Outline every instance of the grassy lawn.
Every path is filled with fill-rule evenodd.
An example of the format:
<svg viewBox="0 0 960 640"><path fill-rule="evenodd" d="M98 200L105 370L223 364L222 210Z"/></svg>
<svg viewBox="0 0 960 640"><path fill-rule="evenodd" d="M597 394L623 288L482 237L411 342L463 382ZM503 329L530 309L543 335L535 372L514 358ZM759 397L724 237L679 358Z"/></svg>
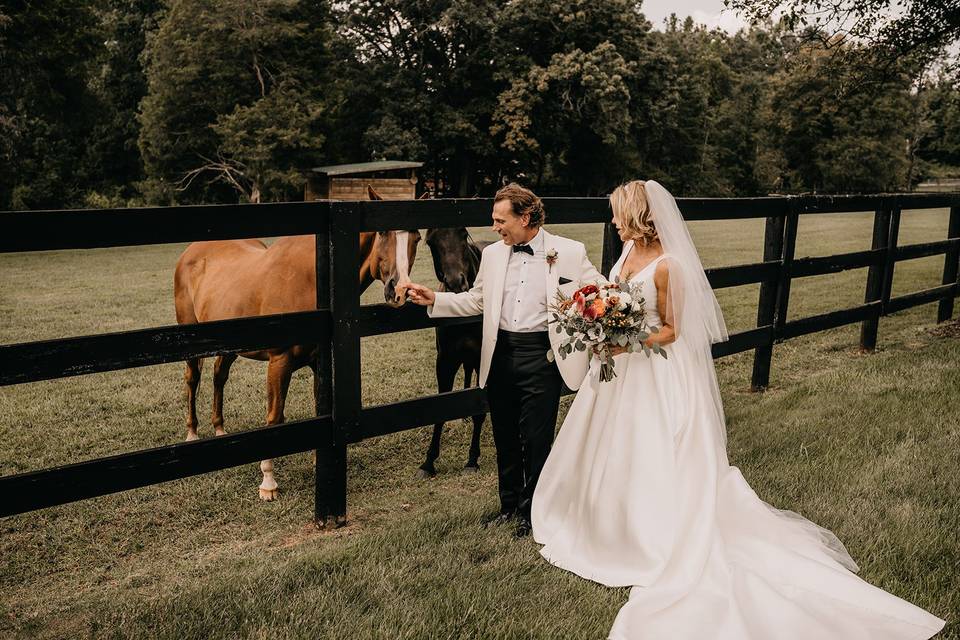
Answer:
<svg viewBox="0 0 960 640"><path fill-rule="evenodd" d="M414 476L429 441L429 427L352 445L349 451L349 527L329 533L312 528L313 471L309 453L276 460L280 500L264 504L256 497L260 474L256 464L0 520L0 637L295 638L603 638L628 590L603 588L546 564L531 539L515 541L506 530L484 530L477 522L497 507L492 437L485 426L480 474L462 475L469 439L468 421L448 424L436 478L423 482ZM749 393L752 353L717 360L728 423L730 456L762 498L780 508L790 508L831 529L844 541L866 580L954 622L960 613L960 477L960 338L936 335L934 304L881 319L877 353L858 355L859 325L792 340L775 348L770 389L762 395ZM173 364L0 388L0 474L5 475L181 441L186 434L182 364ZM134 248L0 255L0 344L173 324L172 270L183 244ZM432 330L363 339L363 403L375 405L434 392ZM761 260L763 221L693 223L691 228L707 267ZM821 255L870 248L871 214L803 216L796 256ZM863 303L866 269L793 281L789 317L797 318ZM225 418L231 432L259 426L265 417L264 364L239 360L226 389ZM717 292L731 332L755 326L758 286L745 286ZM939 285L943 259L937 256L897 264L893 295ZM947 211L904 212L900 243L940 240L946 237ZM287 419L309 417L312 407L311 380L304 369L294 377L287 408ZM584 240L599 265L599 225L555 225L551 231ZM199 396L202 437L210 437L211 362L207 363ZM413 279L435 283L427 247L421 244ZM364 294L364 303L383 299L378 284ZM960 625L948 624L942 638L960 638ZM490 231L478 229L475 238L491 238Z"/></svg>

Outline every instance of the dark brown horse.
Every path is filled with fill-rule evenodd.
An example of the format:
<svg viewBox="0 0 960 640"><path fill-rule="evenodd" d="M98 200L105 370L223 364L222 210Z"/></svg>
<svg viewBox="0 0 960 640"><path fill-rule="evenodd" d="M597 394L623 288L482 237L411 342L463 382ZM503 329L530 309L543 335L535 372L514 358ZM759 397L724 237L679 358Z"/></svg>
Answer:
<svg viewBox="0 0 960 640"><path fill-rule="evenodd" d="M482 248L490 243L475 243L465 228L428 229L426 240L432 254L436 275L441 284L439 290L457 293L465 291L472 287L478 272ZM470 388L473 374L479 376L482 330L481 324L475 324L436 327L436 345L437 349L436 370L438 391L442 393L452 390L456 375L461 367L464 371L464 388ZM444 422L435 425L425 461L420 467L418 473L422 479L436 475L435 462L439 456L441 436ZM465 470L475 472L479 469L480 436L485 414L473 415L473 433Z"/></svg>
<svg viewBox="0 0 960 640"><path fill-rule="evenodd" d="M213 241L191 243L179 258L174 277L176 320L181 324L311 310L317 309L315 236L289 236L278 239L269 246L259 240ZM303 366L315 367L318 344L306 344L235 354L218 355L214 364L213 423L216 435L224 435L223 392L232 365L238 356L267 362L267 425L283 424L285 400L292 374ZM385 302L395 307L403 304L397 289L408 281L420 236L419 230L362 233L359 237L361 261L358 275L361 293L375 280L383 281ZM200 381L202 358L187 360L185 376L188 402L187 440L197 439L196 392ZM264 477L258 491L262 500L273 500L278 493L271 460L263 460L260 466ZM370 199L382 199L372 188L368 187Z"/></svg>

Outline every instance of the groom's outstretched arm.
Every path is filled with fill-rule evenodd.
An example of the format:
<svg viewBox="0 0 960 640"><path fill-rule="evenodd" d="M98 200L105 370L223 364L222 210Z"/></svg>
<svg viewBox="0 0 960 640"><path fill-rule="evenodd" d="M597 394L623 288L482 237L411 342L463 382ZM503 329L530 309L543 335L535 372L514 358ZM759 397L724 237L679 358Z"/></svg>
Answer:
<svg viewBox="0 0 960 640"><path fill-rule="evenodd" d="M484 270L482 261L472 288L465 292L458 293L444 292L435 292L427 287L417 284L407 284L407 290L411 301L422 306L426 306L429 317L446 317L480 315L483 311L483 291L482 287Z"/></svg>

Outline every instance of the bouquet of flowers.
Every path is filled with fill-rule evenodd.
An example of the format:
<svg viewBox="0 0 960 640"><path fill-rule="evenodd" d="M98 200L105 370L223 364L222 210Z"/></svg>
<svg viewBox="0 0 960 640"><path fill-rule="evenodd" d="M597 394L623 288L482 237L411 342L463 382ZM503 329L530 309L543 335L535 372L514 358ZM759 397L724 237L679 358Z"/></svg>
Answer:
<svg viewBox="0 0 960 640"><path fill-rule="evenodd" d="M585 285L568 297L558 291L556 301L548 307L551 317L550 322L557 333L565 332L567 336L557 348L562 359L574 351L583 351L590 347L601 360L600 382L612 380L616 375L611 346L623 347L629 352L643 351L649 358L653 352L667 358L666 352L655 342L651 348L644 342L659 329L646 323L640 281L632 283L627 279L617 279L614 283ZM546 356L552 361L554 357L552 349Z"/></svg>

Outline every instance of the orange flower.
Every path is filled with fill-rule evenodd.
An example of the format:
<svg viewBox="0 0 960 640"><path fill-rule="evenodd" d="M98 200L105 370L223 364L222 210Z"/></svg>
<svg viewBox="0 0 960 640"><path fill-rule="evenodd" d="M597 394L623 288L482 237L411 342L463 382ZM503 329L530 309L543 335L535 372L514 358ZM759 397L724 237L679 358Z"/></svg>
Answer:
<svg viewBox="0 0 960 640"><path fill-rule="evenodd" d="M583 312L583 317L590 321L603 317L606 311L606 305L603 300L598 298L592 301L589 306L586 307Z"/></svg>

